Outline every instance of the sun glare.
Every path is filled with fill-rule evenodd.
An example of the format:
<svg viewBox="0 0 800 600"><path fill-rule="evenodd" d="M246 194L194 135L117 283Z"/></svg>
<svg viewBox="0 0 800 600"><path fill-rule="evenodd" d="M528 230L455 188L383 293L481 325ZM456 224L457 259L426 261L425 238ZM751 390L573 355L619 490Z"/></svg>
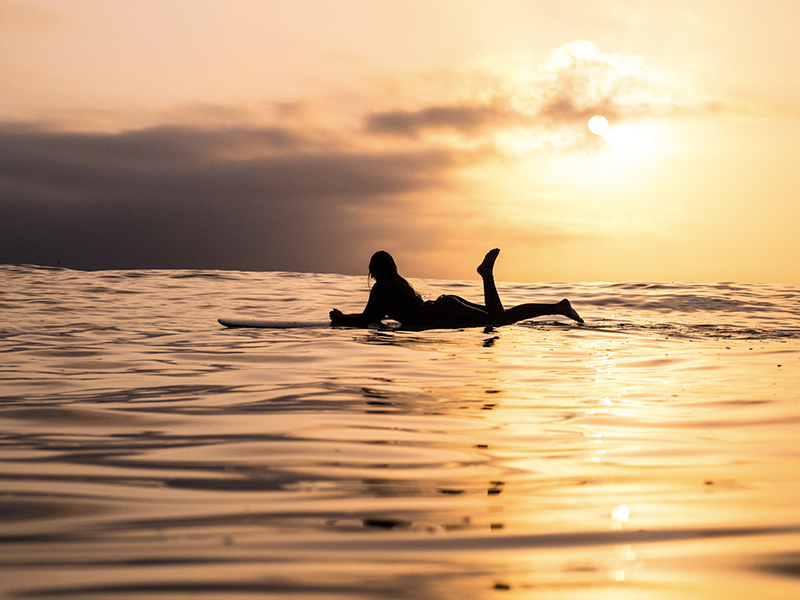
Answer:
<svg viewBox="0 0 800 600"><path fill-rule="evenodd" d="M597 135L601 136L605 134L608 130L609 124L606 118L600 115L594 115L588 122L588 127L591 132Z"/></svg>
<svg viewBox="0 0 800 600"><path fill-rule="evenodd" d="M573 186L587 187L597 190L621 189L642 184L642 178L647 176L658 163L657 158L674 153L676 148L671 141L669 127L664 123L639 121L634 123L616 123L601 137L603 143L599 145L587 143L578 150L573 152L553 153L547 162L548 175L555 179Z"/></svg>

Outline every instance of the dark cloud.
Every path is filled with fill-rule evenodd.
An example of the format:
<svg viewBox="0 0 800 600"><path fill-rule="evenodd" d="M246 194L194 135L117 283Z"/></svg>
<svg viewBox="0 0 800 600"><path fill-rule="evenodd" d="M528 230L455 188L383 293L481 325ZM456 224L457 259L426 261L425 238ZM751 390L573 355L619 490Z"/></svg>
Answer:
<svg viewBox="0 0 800 600"><path fill-rule="evenodd" d="M373 113L366 118L365 125L367 131L374 133L386 133L409 136L416 136L420 131L442 129L454 130L464 134L473 134L487 127L505 126L511 124L523 124L528 118L506 107L495 104L487 105L477 104L473 105L433 106L414 111L406 111L402 110Z"/></svg>
<svg viewBox="0 0 800 600"><path fill-rule="evenodd" d="M161 127L115 134L64 133L11 125L0 128L0 263L30 263L84 269L123 268L201 268L363 272L364 247L371 248L388 230L368 226L364 215L371 211L396 216L395 230L402 235L404 219L413 208L407 198L447 187L450 172L465 159L453 151L361 152L317 147L296 132L274 128L238 128L209 130L187 127Z"/></svg>
<svg viewBox="0 0 800 600"><path fill-rule="evenodd" d="M580 123L582 127L593 115L602 115L608 118L613 119L619 115L619 111L614 102L608 98L604 98L597 102L583 106L577 103L574 98L568 95L551 97L540 109L537 114L540 119L557 124L567 124Z"/></svg>
<svg viewBox="0 0 800 600"><path fill-rule="evenodd" d="M427 131L438 131L445 130L471 137L503 128L524 128L537 127L547 129L580 124L582 128L592 116L600 114L614 119L625 113L629 116L648 113L648 107L620 109L613 97L603 97L589 102L567 89L558 89L542 95L539 106L529 114L507 108L499 108L494 104L484 105L433 106L411 111L389 111L370 114L365 120L365 128L369 133L398 135L414 138Z"/></svg>

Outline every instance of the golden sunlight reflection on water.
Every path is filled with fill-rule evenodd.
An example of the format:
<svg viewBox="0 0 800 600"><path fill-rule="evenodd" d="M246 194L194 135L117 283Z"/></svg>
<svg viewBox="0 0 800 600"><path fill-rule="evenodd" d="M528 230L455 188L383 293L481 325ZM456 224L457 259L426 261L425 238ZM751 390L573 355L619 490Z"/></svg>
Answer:
<svg viewBox="0 0 800 600"><path fill-rule="evenodd" d="M795 315L765 308L776 292L746 288L759 312L707 313L693 307L720 305L727 291L712 287L614 286L510 286L503 292L510 300L559 294L581 299L585 328L549 320L490 330L412 332L344 329L226 330L216 324L221 297L237 310L265 318L284 309L284 298L323 297L292 303L292 318L309 319L359 293L363 278L269 274L217 274L175 279L167 272L138 274L134 294L127 273L24 272L3 301L16 317L4 332L0 529L0 593L9 597L194 597L423 598L714 598L797 598L800 567L800 475L797 471L800 361ZM31 278L60 282L57 307L29 304ZM693 311L679 312L686 296Z"/></svg>

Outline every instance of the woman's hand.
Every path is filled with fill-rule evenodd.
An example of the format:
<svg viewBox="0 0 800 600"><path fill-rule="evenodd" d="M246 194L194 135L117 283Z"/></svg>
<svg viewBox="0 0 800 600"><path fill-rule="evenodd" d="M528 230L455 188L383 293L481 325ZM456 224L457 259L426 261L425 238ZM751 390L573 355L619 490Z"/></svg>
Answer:
<svg viewBox="0 0 800 600"><path fill-rule="evenodd" d="M334 323L340 322L344 320L344 315L339 309L333 308L329 314L330 320Z"/></svg>

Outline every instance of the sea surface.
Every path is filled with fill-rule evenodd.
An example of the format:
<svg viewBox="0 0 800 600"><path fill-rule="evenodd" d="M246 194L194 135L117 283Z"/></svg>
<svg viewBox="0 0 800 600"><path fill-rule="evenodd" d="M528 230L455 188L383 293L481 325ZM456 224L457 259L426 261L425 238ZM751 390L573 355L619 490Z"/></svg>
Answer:
<svg viewBox="0 0 800 600"><path fill-rule="evenodd" d="M800 287L786 285L653 283L499 284L505 305L570 299L587 324L549 316L505 327L415 332L347 328L225 329L216 322L219 316L324 322L331 307L358 312L369 294L366 277L302 273L156 270L91 272L0 265L0 598L128 598L455 599L796 599L800 593ZM480 301L479 282L411 280L427 298L450 292Z"/></svg>

